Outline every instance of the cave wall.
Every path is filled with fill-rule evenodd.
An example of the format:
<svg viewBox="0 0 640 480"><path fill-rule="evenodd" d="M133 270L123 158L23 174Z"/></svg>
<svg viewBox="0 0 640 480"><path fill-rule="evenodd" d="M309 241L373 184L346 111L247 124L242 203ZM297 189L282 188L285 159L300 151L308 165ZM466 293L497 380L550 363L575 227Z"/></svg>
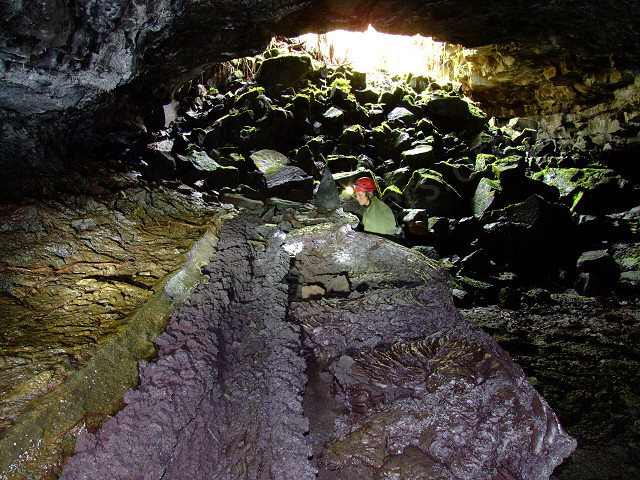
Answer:
<svg viewBox="0 0 640 480"><path fill-rule="evenodd" d="M477 67L467 84L471 94L496 106L509 101L506 113L528 112L535 101L558 94L557 89L540 99L539 72L553 84L585 85L561 70L569 54L575 61L572 75L582 75L584 69L613 68L632 85L638 65L640 11L634 1L476 2L465 0L438 2L406 1L352 1L249 0L245 2L177 0L148 0L140 3L123 0L82 0L76 3L27 0L0 5L0 130L3 140L0 150L0 165L3 169L2 193L28 189L28 178L89 170L92 159L115 157L130 149L132 141L171 98L178 88L206 68L229 59L255 54L276 34L292 36L311 31L320 32L338 28L361 30L371 23L379 32L432 35L435 39L485 49L479 53ZM514 60L505 70L492 51L512 45L516 53L506 56ZM584 98L568 95L561 108L572 109L571 100L580 101ZM601 89L584 101L597 103ZM495 71L508 73L485 81Z"/></svg>

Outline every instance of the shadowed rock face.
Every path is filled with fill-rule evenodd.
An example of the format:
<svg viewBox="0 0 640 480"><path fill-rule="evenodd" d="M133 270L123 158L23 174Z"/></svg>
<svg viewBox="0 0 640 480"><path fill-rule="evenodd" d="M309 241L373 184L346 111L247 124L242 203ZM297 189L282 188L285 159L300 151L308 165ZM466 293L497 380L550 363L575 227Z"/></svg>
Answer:
<svg viewBox="0 0 640 480"><path fill-rule="evenodd" d="M463 0L448 2L392 1L355 1L339 2L289 1L209 2L152 0L142 3L97 0L70 5L62 2L41 3L30 1L3 5L0 26L0 110L2 142L0 163L6 170L4 188L31 175L56 174L79 168L95 156L104 157L131 150L135 136L162 117L162 105L170 103L176 90L204 70L226 60L261 52L273 35L295 35L311 31L321 32L337 28L363 30L370 23L383 32L410 34L418 33L470 47L484 47L478 59L481 68L474 82L485 101L504 85L502 100L517 103L531 96L536 80L551 79L551 85L571 89L571 85L580 84L581 94L563 92L560 101L567 109L595 84L582 85L580 77L583 70L609 72L612 60L619 71L637 70L640 40L639 13L634 2L593 1L481 3ZM601 97L612 95L612 89L592 92ZM507 70L502 81L490 74ZM618 85L614 74L606 83Z"/></svg>
<svg viewBox="0 0 640 480"><path fill-rule="evenodd" d="M275 227L243 215L227 223L222 229L217 253L205 270L210 277L172 319L165 333L158 337L159 359L141 366L141 387L125 396L126 407L94 434L84 433L77 439L77 455L70 458L61 478L227 478L278 479L399 478L548 479L554 467L573 451L576 442L561 429L556 417L511 358L480 329L464 322L452 303L446 272L437 263L384 239L328 223L302 228L286 235ZM312 284L323 298L304 300L303 291Z"/></svg>

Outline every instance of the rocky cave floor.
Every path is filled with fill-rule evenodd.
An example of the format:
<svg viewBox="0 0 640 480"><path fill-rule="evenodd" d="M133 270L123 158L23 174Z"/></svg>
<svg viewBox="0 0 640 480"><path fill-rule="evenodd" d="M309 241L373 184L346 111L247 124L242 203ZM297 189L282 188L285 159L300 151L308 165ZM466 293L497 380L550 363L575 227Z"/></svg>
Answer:
<svg viewBox="0 0 640 480"><path fill-rule="evenodd" d="M521 365L532 383L554 409L564 427L579 442L576 451L555 470L554 475L559 479L600 479L605 480L639 478L640 474L640 460L637 453L640 448L640 306L636 299L623 299L613 296L598 299L565 295L548 295L516 310L505 309L494 305L460 310L465 319L483 328Z"/></svg>
<svg viewBox="0 0 640 480"><path fill-rule="evenodd" d="M555 470L554 475L557 479L606 480L636 478L640 472L640 464L636 453L640 442L640 373L640 352L638 347L640 336L640 301L626 289L624 296L589 297L566 294L556 294L540 288L523 292L519 307L511 309L489 304L459 309L465 319L483 329L512 356L513 360L522 367L533 385L551 406L566 431L579 441L577 450ZM126 200L119 208L135 219L140 209L128 210L132 205L143 206L147 216L155 208L164 215L169 211L173 212L174 226L181 227L175 234L183 238L187 232L197 232L198 228L184 228L186 217L178 223L176 213L189 197L176 192L153 193L132 189L119 196ZM113 267L104 262L114 260L81 256L82 249L78 247L77 259L94 268ZM309 381L305 403L312 402L319 382L314 382L314 369L311 363L306 371ZM109 233L104 233L106 222L89 223L79 230L102 232L92 237L110 239ZM58 231L57 223L41 219L53 217L53 209L48 217L40 215L42 230ZM149 246L148 228L135 228L131 229ZM150 264L171 268L165 261L135 266L143 274ZM203 208L203 217L210 215L214 210ZM83 216L85 205L78 206L79 218ZM87 242L87 251L95 247L95 239L92 246ZM95 277L93 271L81 274ZM315 419L320 423L330 417ZM314 439L308 436L312 449ZM84 284L74 281L82 289ZM175 250L168 257L174 258Z"/></svg>

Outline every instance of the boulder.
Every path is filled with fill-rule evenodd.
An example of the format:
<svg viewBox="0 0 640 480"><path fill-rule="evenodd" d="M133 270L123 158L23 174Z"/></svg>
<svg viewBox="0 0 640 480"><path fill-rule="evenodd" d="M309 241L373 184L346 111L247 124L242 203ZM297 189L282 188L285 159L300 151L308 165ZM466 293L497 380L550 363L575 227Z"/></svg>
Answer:
<svg viewBox="0 0 640 480"><path fill-rule="evenodd" d="M453 96L433 96L424 102L428 117L441 132L465 132L467 136L474 136L484 129L487 124L487 119L484 113L470 103L459 97Z"/></svg>
<svg viewBox="0 0 640 480"><path fill-rule="evenodd" d="M500 268L512 271L528 280L539 281L555 276L561 268L572 270L576 256L575 249L575 231L568 208L560 204L549 203L539 196L533 196L523 202L511 205L499 210L486 212L480 219L483 228L477 245L484 249Z"/></svg>
<svg viewBox="0 0 640 480"><path fill-rule="evenodd" d="M414 171L409 181L405 187L402 193L406 203L412 208L422 208L426 209L430 216L457 217L462 213L462 198L452 187L445 182L441 174L432 170L422 168Z"/></svg>
<svg viewBox="0 0 640 480"><path fill-rule="evenodd" d="M271 146L289 149L293 139L299 134L294 116L292 112L284 108L278 107L273 107L268 110L265 116L255 123L258 128L259 134L267 136Z"/></svg>
<svg viewBox="0 0 640 480"><path fill-rule="evenodd" d="M462 268L458 274L460 275L467 276L471 275L477 278L487 277L496 273L496 267L494 262L492 262L487 253L482 249L477 249L462 259L461 262Z"/></svg>
<svg viewBox="0 0 640 480"><path fill-rule="evenodd" d="M637 205L635 196L627 181L612 169L588 168L548 168L540 172L534 174L532 178L553 186L559 190L561 200L577 213L598 214L605 214L623 210Z"/></svg>
<svg viewBox="0 0 640 480"><path fill-rule="evenodd" d="M313 65L311 57L307 55L297 55L291 54L289 55L281 55L271 58L265 59L261 64L256 74L256 78L257 82L267 87L272 87L279 84L286 87L295 87L299 85L300 80L310 75L313 70Z"/></svg>
<svg viewBox="0 0 640 480"><path fill-rule="evenodd" d="M578 259L576 265L576 271L579 276L577 284L581 293L588 295L592 295L598 293L604 293L611 290L615 286L619 279L620 275L620 268L612 256L605 250L595 250L582 253Z"/></svg>
<svg viewBox="0 0 640 480"><path fill-rule="evenodd" d="M364 90L367 86L367 73L359 71L352 71L348 73L348 78L351 85L352 89L356 90Z"/></svg>
<svg viewBox="0 0 640 480"><path fill-rule="evenodd" d="M403 209L402 213L401 222L404 226L405 233L410 235L423 237L427 237L430 233L428 221L428 212L424 209Z"/></svg>
<svg viewBox="0 0 640 480"><path fill-rule="evenodd" d="M559 197L557 190L541 182L533 180L525 175L526 167L524 159L519 156L512 156L499 158L491 154L480 154L476 157L474 177L480 177L471 201L472 210L474 214L480 214L490 209L499 209L511 204L522 202L533 195L538 195L550 202L557 202ZM459 186L455 185L460 190Z"/></svg>
<svg viewBox="0 0 640 480"><path fill-rule="evenodd" d="M403 167L407 167L413 170L424 168L429 168L437 159L433 145L424 144L426 145L419 145L414 148L402 152L401 157L402 155L401 166Z"/></svg>
<svg viewBox="0 0 640 480"><path fill-rule="evenodd" d="M365 139L363 129L361 125L352 125L345 128L340 136L338 140L341 143L351 145L358 145L364 143Z"/></svg>
<svg viewBox="0 0 640 480"><path fill-rule="evenodd" d="M141 172L145 177L152 180L171 179L175 178L176 168L176 161L171 152L173 145L173 140L165 140L147 145L144 151L142 159Z"/></svg>
<svg viewBox="0 0 640 480"><path fill-rule="evenodd" d="M297 201L305 201L311 199L313 195L313 178L300 168L290 164L290 160L284 155L277 151L265 149L252 153L250 157L254 164L256 169L263 175L266 183L266 195L269 197L279 197L285 199Z"/></svg>
<svg viewBox="0 0 640 480"><path fill-rule="evenodd" d="M239 172L237 168L223 166L219 164L204 152L198 151L194 151L187 155L176 155L179 160L176 165L176 175L187 184L194 184L199 180L204 180L209 188L216 190L226 186L231 187L237 186L239 182Z"/></svg>
<svg viewBox="0 0 640 480"><path fill-rule="evenodd" d="M291 163L288 157L277 151L268 149L264 149L255 152L250 155L250 159L253 163L256 170L260 171L265 177L287 166Z"/></svg>
<svg viewBox="0 0 640 480"><path fill-rule="evenodd" d="M327 133L337 134L342 130L343 126L346 121L346 116L344 110L335 106L331 106L323 113L322 118L322 123Z"/></svg>
<svg viewBox="0 0 640 480"><path fill-rule="evenodd" d="M323 176L319 184L315 197L315 202L318 212L325 213L340 206L340 199L338 191L338 187L328 166L324 171Z"/></svg>
<svg viewBox="0 0 640 480"><path fill-rule="evenodd" d="M315 448L319 478L348 478L354 480L390 478L495 478L497 469L502 478L548 478L558 462L575 448L575 441L565 433L548 405L529 383L524 374L482 329L462 321L454 306L447 273L441 263L379 237L326 225L291 231L283 247L294 255L290 277L296 278L296 290L323 283L327 277L345 275L350 286L350 295L341 298L293 299L287 314L291 322L302 327L305 348L312 352L308 372L317 372L307 386L309 412L332 404L330 421L323 415L312 415L308 438Z"/></svg>
<svg viewBox="0 0 640 480"><path fill-rule="evenodd" d="M263 88L258 87L252 89L236 98L235 101L235 107L239 109L243 108L253 112L253 117L257 120L264 116L272 108L272 101L266 96Z"/></svg>
<svg viewBox="0 0 640 480"><path fill-rule="evenodd" d="M411 178L412 172L408 167L400 167L402 168L395 169L387 173L383 177L383 182L385 187L392 186L392 185L397 187L401 190L403 189Z"/></svg>
<svg viewBox="0 0 640 480"><path fill-rule="evenodd" d="M390 125L399 125L408 127L414 122L415 116L412 112L407 109L403 107L394 107L387 115L387 119Z"/></svg>
<svg viewBox="0 0 640 480"><path fill-rule="evenodd" d="M501 187L499 182L495 180L491 180L485 177L481 178L471 199L471 213L475 215L480 215L489 210L494 210L504 206L500 200Z"/></svg>
<svg viewBox="0 0 640 480"><path fill-rule="evenodd" d="M327 164L333 172L342 172L351 171L357 168L358 164L358 160L355 156L351 155L329 155L327 158Z"/></svg>
<svg viewBox="0 0 640 480"><path fill-rule="evenodd" d="M249 110L244 109L242 110L233 110L228 114L218 119L209 127L205 129L205 134L201 146L207 151L216 148L223 147L229 143L233 143L234 140L238 140L240 131L247 125L252 125L254 120L253 113Z"/></svg>
<svg viewBox="0 0 640 480"><path fill-rule="evenodd" d="M371 87L368 87L362 90L357 90L353 92L358 102L362 105L369 104L373 104L377 103L380 93L379 91Z"/></svg>
<svg viewBox="0 0 640 480"><path fill-rule="evenodd" d="M391 158L395 160L399 160L403 151L410 149L412 142L410 135L406 131L399 129L392 129L386 122L372 130L372 137L373 143L379 154L382 158Z"/></svg>

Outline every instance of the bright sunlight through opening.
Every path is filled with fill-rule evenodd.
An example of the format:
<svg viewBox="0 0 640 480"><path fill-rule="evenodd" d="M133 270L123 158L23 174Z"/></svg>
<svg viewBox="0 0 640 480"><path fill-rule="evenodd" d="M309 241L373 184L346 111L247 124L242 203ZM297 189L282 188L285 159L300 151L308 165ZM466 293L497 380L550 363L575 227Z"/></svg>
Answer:
<svg viewBox="0 0 640 480"><path fill-rule="evenodd" d="M408 74L429 76L436 79L451 79L450 71L446 68L446 44L434 41L430 38L417 35L411 36L393 35L377 32L370 24L366 32L351 32L338 30L324 34L308 34L298 37L299 41L305 44L306 48L316 50L321 58L329 63L340 64L347 64L360 71L372 72L379 70L392 74Z"/></svg>

